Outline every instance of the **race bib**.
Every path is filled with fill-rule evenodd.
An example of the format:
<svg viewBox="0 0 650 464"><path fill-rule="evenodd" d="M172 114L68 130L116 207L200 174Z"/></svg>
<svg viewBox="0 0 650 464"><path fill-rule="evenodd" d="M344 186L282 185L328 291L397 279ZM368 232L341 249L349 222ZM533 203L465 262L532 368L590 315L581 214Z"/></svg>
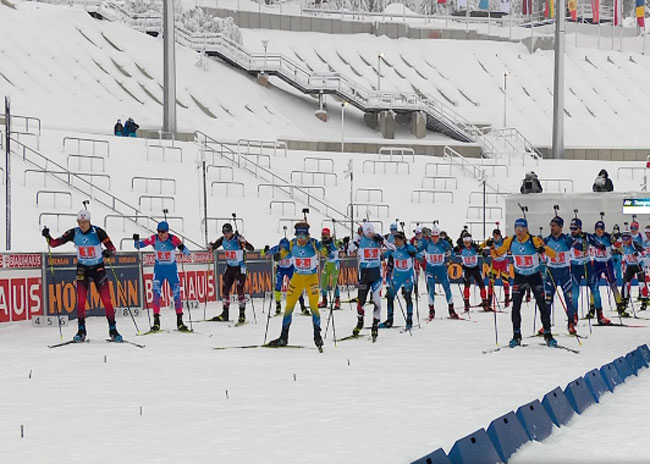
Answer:
<svg viewBox="0 0 650 464"><path fill-rule="evenodd" d="M79 257L83 259L92 259L97 258L97 248L94 246L79 246L78 249Z"/></svg>
<svg viewBox="0 0 650 464"><path fill-rule="evenodd" d="M472 267L477 265L478 259L476 255L472 256L463 256L463 263L467 266Z"/></svg>
<svg viewBox="0 0 650 464"><path fill-rule="evenodd" d="M394 259L395 268L399 270L407 270L411 267L409 264L409 260L407 259L396 259L395 261Z"/></svg>
<svg viewBox="0 0 650 464"><path fill-rule="evenodd" d="M516 266L520 268L530 268L534 266L534 260L532 256L526 255L515 255L514 257Z"/></svg>
<svg viewBox="0 0 650 464"><path fill-rule="evenodd" d="M379 249L375 248L364 248L363 251L363 258L366 260L378 260L379 258Z"/></svg>
<svg viewBox="0 0 650 464"><path fill-rule="evenodd" d="M553 264L563 264L567 263L568 257L568 255L566 251L558 251L560 252L556 252L556 256L552 258L550 258L550 262Z"/></svg>
<svg viewBox="0 0 650 464"><path fill-rule="evenodd" d="M168 262L172 261L172 255L171 251L157 251L156 253L157 261L162 262Z"/></svg>
<svg viewBox="0 0 650 464"><path fill-rule="evenodd" d="M232 250L226 250L225 252L225 256L226 260L228 260L232 261L237 259L237 252Z"/></svg>
<svg viewBox="0 0 650 464"><path fill-rule="evenodd" d="M443 263L444 259L444 255L440 254L426 254L426 258L427 262L433 265L438 265Z"/></svg>
<svg viewBox="0 0 650 464"><path fill-rule="evenodd" d="M312 268L313 263L313 259L311 258L295 258L294 263L296 269L301 270L311 270Z"/></svg>
<svg viewBox="0 0 650 464"><path fill-rule="evenodd" d="M286 259L281 259L279 263L281 267L288 267L291 263L291 258L284 258Z"/></svg>

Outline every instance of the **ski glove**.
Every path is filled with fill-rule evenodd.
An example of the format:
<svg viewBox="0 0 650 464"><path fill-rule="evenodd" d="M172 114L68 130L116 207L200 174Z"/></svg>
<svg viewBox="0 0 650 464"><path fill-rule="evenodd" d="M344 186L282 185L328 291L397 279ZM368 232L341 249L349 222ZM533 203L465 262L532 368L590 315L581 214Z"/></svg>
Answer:
<svg viewBox="0 0 650 464"><path fill-rule="evenodd" d="M543 254L545 251L545 246L541 245L537 248L537 252L541 254Z"/></svg>
<svg viewBox="0 0 650 464"><path fill-rule="evenodd" d="M140 237L138 233L134 233L132 237L134 241L139 241L140 239Z"/></svg>
<svg viewBox="0 0 650 464"><path fill-rule="evenodd" d="M264 249L263 250L262 255L266 255L269 251L270 249L269 245L265 245Z"/></svg>
<svg viewBox="0 0 650 464"><path fill-rule="evenodd" d="M105 258L110 258L112 255L113 257L113 251L109 249L104 249L102 252L102 256Z"/></svg>
<svg viewBox="0 0 650 464"><path fill-rule="evenodd" d="M48 227L47 226L43 227L43 228L41 233L43 237L48 238L50 237L50 232Z"/></svg>

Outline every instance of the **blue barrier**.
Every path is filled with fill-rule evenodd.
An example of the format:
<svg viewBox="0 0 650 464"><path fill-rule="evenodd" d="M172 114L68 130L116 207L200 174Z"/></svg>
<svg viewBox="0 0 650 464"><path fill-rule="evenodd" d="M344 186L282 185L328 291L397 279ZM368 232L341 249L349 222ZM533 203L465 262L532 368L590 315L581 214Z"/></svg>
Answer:
<svg viewBox="0 0 650 464"><path fill-rule="evenodd" d="M543 398L542 405L555 425L559 427L566 424L574 414L574 411L561 388L557 386L555 389L547 393Z"/></svg>
<svg viewBox="0 0 650 464"><path fill-rule="evenodd" d="M619 357L614 360L613 363L621 378L624 380L628 377L635 374L631 367L627 361L624 357Z"/></svg>
<svg viewBox="0 0 650 464"><path fill-rule="evenodd" d="M475 463L488 464L496 464L501 462L500 458L485 430L482 428L473 433L455 442L448 456L452 464L471 464Z"/></svg>
<svg viewBox="0 0 650 464"><path fill-rule="evenodd" d="M451 462L443 450L440 448L431 453L411 463L412 464L449 464Z"/></svg>
<svg viewBox="0 0 650 464"><path fill-rule="evenodd" d="M645 352L642 346L638 346L634 351L635 354L636 352L638 366L645 367L649 367L650 363L650 359L646 359ZM649 352L649 356L650 358L650 354Z"/></svg>
<svg viewBox="0 0 650 464"><path fill-rule="evenodd" d="M590 406L595 403L595 399L593 395L582 377L581 377L569 382L564 391L564 392L569 402L575 411L580 414Z"/></svg>
<svg viewBox="0 0 650 464"><path fill-rule="evenodd" d="M613 392L615 387L623 383L624 381L619 374L613 362L604 365L599 369L610 391Z"/></svg>
<svg viewBox="0 0 650 464"><path fill-rule="evenodd" d="M585 374L584 379L587 386L590 391L597 402L599 402L600 397L606 392L609 392L609 389L601 373L598 369L593 369Z"/></svg>
<svg viewBox="0 0 650 464"><path fill-rule="evenodd" d="M641 353L648 364L649 366L650 364L650 349L646 344L642 345L641 345L637 348Z"/></svg>
<svg viewBox="0 0 650 464"><path fill-rule="evenodd" d="M637 356L636 352L633 351L628 353L624 356L624 358L628 363L630 367L635 375L638 375L638 370L644 366L639 366L639 364L637 360Z"/></svg>
<svg viewBox="0 0 650 464"><path fill-rule="evenodd" d="M487 430L488 435L503 462L507 462L508 458L513 454L525 443L529 441L529 438L521 423L512 411L498 418L491 422Z"/></svg>
<svg viewBox="0 0 650 464"><path fill-rule="evenodd" d="M550 435L553 427L553 423L539 401L540 400L536 400L521 406L517 409L516 416L518 417L531 440L542 441Z"/></svg>

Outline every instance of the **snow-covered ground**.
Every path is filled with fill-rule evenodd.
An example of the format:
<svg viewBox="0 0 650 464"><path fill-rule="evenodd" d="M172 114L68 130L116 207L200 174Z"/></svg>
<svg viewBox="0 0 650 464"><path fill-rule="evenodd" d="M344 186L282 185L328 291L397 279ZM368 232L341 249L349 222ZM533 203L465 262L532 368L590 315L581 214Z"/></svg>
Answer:
<svg viewBox="0 0 650 464"><path fill-rule="evenodd" d="M527 339L528 347L485 354L481 351L496 346L492 314L471 313L471 321L436 320L413 331L412 336L397 329L382 330L376 345L365 338L333 344L330 330L323 355L312 349L213 351L210 347L255 344L264 341L265 317L260 300L255 301L258 323L235 329L215 323L195 323L198 334L188 335L173 332L136 338L130 319L120 319L118 326L127 339L147 344L146 349L105 344L106 322L99 318L89 322L90 344L49 349L45 345L59 341L57 329L33 329L27 322L0 325L0 396L0 437L4 461L25 463L62 462L212 463L216 462L321 463L407 463L441 446L448 452L454 441L513 409L633 349L650 340L649 328L593 327L592 335L584 321L578 330L589 337L580 347L572 337L558 335L561 344L580 350L580 355L539 346L540 339ZM588 436L578 432L554 456L574 459L581 454L571 447L579 440L599 442L598 429L611 436L614 422L599 417L608 400L643 403L642 393L617 399L625 387L584 415L603 423ZM311 347L311 319L295 314L289 341ZM334 314L337 337L348 335L354 325L355 312L346 304ZM510 314L497 314L500 344L511 335ZM524 306L523 334L533 334L533 303ZM627 455L641 462L648 444L645 434ZM281 320L277 316L270 321L269 337L279 335ZM172 330L172 311L164 309L163 328ZM556 333L564 332L559 308L555 308ZM643 420L642 410L630 410L639 428ZM552 447L546 443L530 446L533 451ZM420 313L424 319L425 300L420 299ZM74 326L64 331L65 337L73 336ZM207 316L215 315L218 307L210 307ZM647 320L629 322L647 327ZM446 311L438 303L439 319ZM323 328L330 312L323 311ZM25 429L25 438L20 439L20 425ZM582 416L571 423L580 427ZM397 322L403 323L397 306ZM194 320L203 316L194 311Z"/></svg>
<svg viewBox="0 0 650 464"><path fill-rule="evenodd" d="M615 394L605 394L598 405L587 409L582 415L574 417L567 426L556 430L548 439L542 442L529 442L508 462L515 464L562 462L571 457L570 461L575 463L604 462L642 463L648 461L642 452L648 443L646 420L650 412L650 371L644 369L639 372L638 378L633 376L627 379L624 385L617 387ZM611 431L624 430L624 439Z"/></svg>

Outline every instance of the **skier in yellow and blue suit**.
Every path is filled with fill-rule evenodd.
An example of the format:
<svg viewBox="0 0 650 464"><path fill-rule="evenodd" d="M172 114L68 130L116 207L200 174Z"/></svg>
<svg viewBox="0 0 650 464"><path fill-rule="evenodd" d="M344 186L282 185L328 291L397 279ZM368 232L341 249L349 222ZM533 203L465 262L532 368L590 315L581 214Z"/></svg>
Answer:
<svg viewBox="0 0 650 464"><path fill-rule="evenodd" d="M309 224L305 222L299 222L294 225L295 237L290 242L288 250L281 250L281 259L290 256L293 261L294 273L289 283L286 301L286 306L282 323L282 329L280 337L268 343L272 346L279 347L287 345L293 310L303 290L307 291L312 316L314 335L314 344L322 350L323 342L320 332L320 314L318 306L319 292L318 266L319 262L319 254L322 248L322 243L310 237L309 232Z"/></svg>

